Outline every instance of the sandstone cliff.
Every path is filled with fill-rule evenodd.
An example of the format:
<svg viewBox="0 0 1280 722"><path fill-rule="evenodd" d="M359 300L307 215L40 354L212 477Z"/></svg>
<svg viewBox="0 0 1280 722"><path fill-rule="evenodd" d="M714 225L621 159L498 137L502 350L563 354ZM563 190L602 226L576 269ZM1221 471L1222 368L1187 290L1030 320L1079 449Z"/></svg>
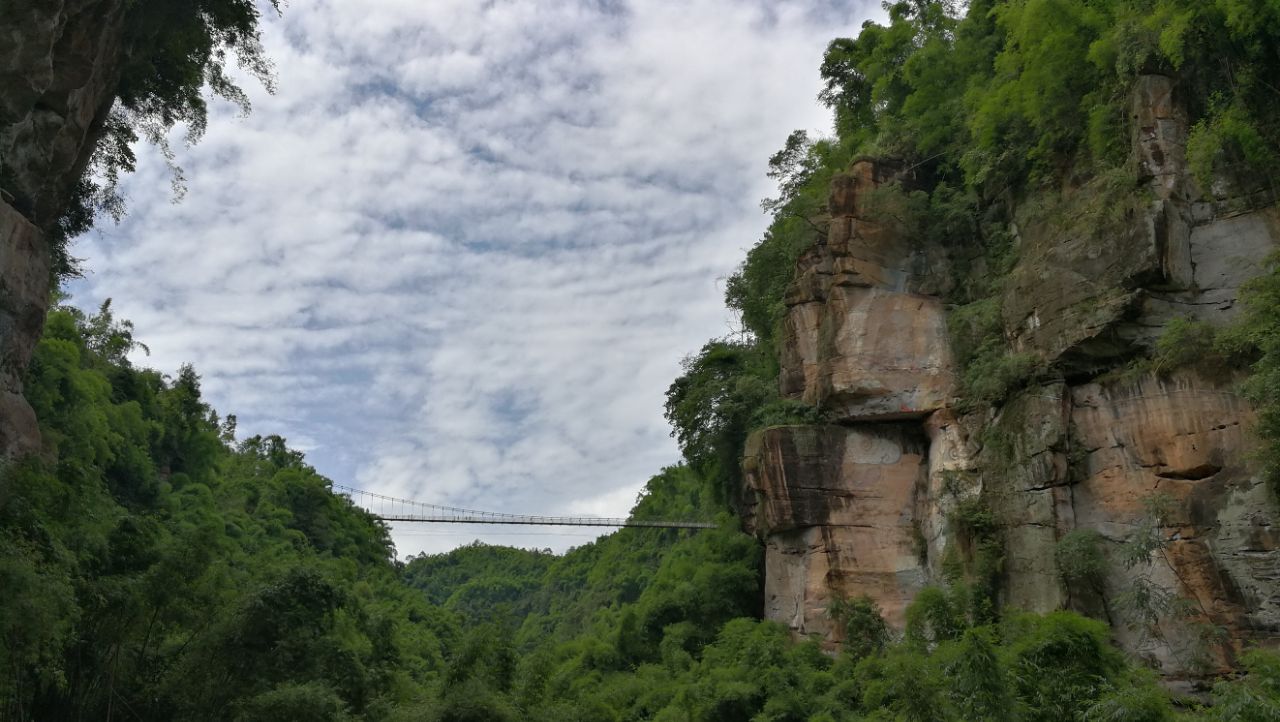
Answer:
<svg viewBox="0 0 1280 722"><path fill-rule="evenodd" d="M119 81L125 4L122 0L12 0L0 14L0 124L0 458L28 453L39 448L39 432L32 410L23 397L21 379L42 329L50 291L50 234L57 232L57 225L89 161L112 104Z"/></svg>
<svg viewBox="0 0 1280 722"><path fill-rule="evenodd" d="M834 600L866 595L877 602L891 626L902 630L907 606L923 587L974 578L975 530L963 511L979 505L994 523L985 533L1000 551L990 573L999 606L1037 611L1071 608L1109 620L1120 643L1174 677L1226 669L1244 645L1275 642L1280 623L1280 508L1250 459L1252 409L1236 392L1232 371L1212 368L1116 370L1149 352L1173 318L1187 318L1222 326L1234 316L1240 284L1261 272L1263 259L1280 245L1280 216L1266 204L1198 189L1184 161L1187 124L1167 77L1139 77L1133 94L1130 186L1143 189L1097 211L1103 181L1086 181L1025 203L1011 213L1017 260L996 300L1005 344L1038 374L1018 392L991 407L965 399L948 324L948 299L969 251L916 238L867 210L873 189L890 182L911 183L903 170L886 161L861 159L831 184L828 237L801 257L786 299L781 379L782 394L819 406L828 425L769 427L747 440L744 523L766 543L765 613L798 633L837 642L843 632L827 611ZM1070 554L1089 551L1063 541L1095 540L1104 564L1088 577L1072 576Z"/></svg>

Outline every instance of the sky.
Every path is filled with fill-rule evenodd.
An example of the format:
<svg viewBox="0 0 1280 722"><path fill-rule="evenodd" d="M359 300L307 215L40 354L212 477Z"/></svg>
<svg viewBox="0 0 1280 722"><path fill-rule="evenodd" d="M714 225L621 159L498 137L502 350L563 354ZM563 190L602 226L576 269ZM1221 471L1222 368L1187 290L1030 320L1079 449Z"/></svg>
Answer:
<svg viewBox="0 0 1280 722"><path fill-rule="evenodd" d="M75 303L89 309L107 297L151 353L135 361L173 375L183 362L195 365L206 398L220 413L237 415L239 435L279 433L336 483L431 503L530 514L625 516L647 478L680 459L661 409L682 357L739 327L723 303L724 282L768 224L757 204L775 190L765 175L768 158L794 129L828 132L830 114L816 102L822 51L831 38L853 34L880 6L870 0L665 0L493 0L297 0L264 22L263 44L276 65L277 93L245 80L254 107L247 117L228 103L213 102L207 134L191 148L174 135L187 193L176 203L164 160L154 148L139 148L139 170L123 183L129 213L121 223L104 222L74 245L87 276L69 287ZM598 536L598 529L396 524L392 531L399 555L440 552L474 540L563 551Z"/></svg>

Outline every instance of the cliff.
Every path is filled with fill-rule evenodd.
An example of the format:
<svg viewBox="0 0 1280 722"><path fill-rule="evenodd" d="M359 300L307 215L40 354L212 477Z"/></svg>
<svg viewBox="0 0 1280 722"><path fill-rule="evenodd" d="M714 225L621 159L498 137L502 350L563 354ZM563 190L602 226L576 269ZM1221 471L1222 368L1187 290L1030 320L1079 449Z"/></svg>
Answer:
<svg viewBox="0 0 1280 722"><path fill-rule="evenodd" d="M1173 325L1220 328L1234 319L1241 284L1262 272L1264 259L1280 245L1280 215L1271 204L1196 186L1185 161L1188 124L1168 77L1139 76L1132 93L1129 173L1117 185L1138 191L1107 195L1118 179L1080 179L1026 198L1008 214L1016 259L988 304L1011 365L1027 372L1015 391L980 404L962 381L963 314L951 301L955 287L997 272L981 263L979 250L922 237L874 210L879 188L911 186L910 172L889 160L861 158L831 182L827 236L801 256L786 295L781 350L781 393L820 407L826 425L770 427L749 437L743 462L745 526L765 542L765 616L834 645L844 632L829 612L834 600L866 596L877 603L891 627L902 630L908 606L925 586L988 585L996 607L1044 612L1068 607L1107 620L1122 647L1151 661L1170 677L1225 671L1245 646L1275 643L1280 623L1280 508L1251 457L1253 408L1236 392L1237 372L1208 358L1176 369L1144 362Z"/></svg>
<svg viewBox="0 0 1280 722"><path fill-rule="evenodd" d="M22 395L22 377L43 327L52 283L50 245L92 155L116 95L123 52L122 34L125 3L120 0L13 0L0 15L0 171L0 459L38 450L41 438L33 411Z"/></svg>
<svg viewBox="0 0 1280 722"><path fill-rule="evenodd" d="M100 212L120 213L123 202L113 187L119 177L133 170L135 142L144 139L163 145L167 132L178 124L186 125L188 143L197 140L207 121L207 98L211 93L248 108L242 91L228 79L226 63L233 62L271 89L270 62L263 56L258 25L261 9L279 4L252 0L206 0L178 4L163 0L8 0L0 13L0 460L23 456L40 449L39 431L30 406L22 395L22 378L38 338L54 284L77 270L66 246L73 237L89 229Z"/></svg>

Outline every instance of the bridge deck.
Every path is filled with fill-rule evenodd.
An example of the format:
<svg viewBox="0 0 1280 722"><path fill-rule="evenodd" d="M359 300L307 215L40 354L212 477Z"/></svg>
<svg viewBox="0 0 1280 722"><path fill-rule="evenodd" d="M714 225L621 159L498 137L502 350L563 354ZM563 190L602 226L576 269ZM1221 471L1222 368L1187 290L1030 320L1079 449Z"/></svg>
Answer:
<svg viewBox="0 0 1280 722"><path fill-rule="evenodd" d="M533 516L522 518L495 518L484 516L404 515L400 516L390 515L374 515L381 519L390 522L462 523L522 525L569 526L624 527L708 529L717 527L715 523L698 522L633 520L617 518L578 517L539 517Z"/></svg>
<svg viewBox="0 0 1280 722"><path fill-rule="evenodd" d="M610 518L583 516L547 516L501 513L438 505L398 498L345 486L334 484L333 490L346 496L357 506L383 521L392 522L482 524L550 526L630 527L651 528L710 529L719 526L709 522L673 520L638 520L626 518Z"/></svg>

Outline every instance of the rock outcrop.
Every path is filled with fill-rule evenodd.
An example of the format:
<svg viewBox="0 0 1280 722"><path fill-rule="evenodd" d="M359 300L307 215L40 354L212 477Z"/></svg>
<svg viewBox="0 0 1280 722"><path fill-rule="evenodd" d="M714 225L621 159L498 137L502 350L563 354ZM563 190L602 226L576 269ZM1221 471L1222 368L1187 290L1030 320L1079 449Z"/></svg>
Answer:
<svg viewBox="0 0 1280 722"><path fill-rule="evenodd" d="M942 256L941 250L917 243L894 227L873 219L866 197L894 174L870 159L856 162L849 173L834 178L829 201L831 220L828 239L801 256L794 280L787 294L780 382L783 395L798 398L831 411L836 419L887 420L921 417L944 406L953 387L952 363L946 337L945 313L940 298L927 293L943 274L932 268Z"/></svg>
<svg viewBox="0 0 1280 722"><path fill-rule="evenodd" d="M908 603L929 580L918 506L929 498L928 486L941 472L930 471L929 438L921 421L946 408L956 390L943 301L935 294L946 285L946 253L912 238L895 225L879 221L872 195L881 184L903 178L895 165L864 159L833 180L829 201L831 221L827 240L802 255L786 299L780 381L782 394L821 407L833 424L820 427L777 427L758 432L748 439L744 464L744 519L748 530L763 537L766 546L765 605L767 617L785 622L800 634L818 634L833 642L841 633L825 611L834 599L866 594L874 598L890 623L901 628Z"/></svg>
<svg viewBox="0 0 1280 722"><path fill-rule="evenodd" d="M931 246L900 228L875 222L876 189L890 182L911 183L894 164L862 159L831 183L829 236L801 257L786 299L781 393L820 407L829 425L766 428L749 438L744 461L745 525L766 545L766 616L835 644L842 633L827 611L834 600L866 595L879 605L891 627L902 629L906 607L922 587L955 582L955 561L973 550L956 510L978 504L994 518L1002 551L995 595L1000 606L1037 611L1071 608L1110 621L1120 644L1174 678L1229 669L1243 646L1280 641L1280 506L1251 461L1251 406L1235 392L1236 371L1208 368L1119 372L1131 360L1147 356L1171 319L1187 318L1221 326L1233 318L1241 285L1263 271L1263 259L1280 247L1280 216L1274 206L1200 190L1185 168L1187 122L1167 77L1143 76L1134 83L1132 154L1139 177L1101 178L1029 202L1013 213L1018 259L999 299L1007 345L1039 363L1040 379L989 410L964 402L947 333L948 249ZM1057 562L1059 546L1067 536L1097 544L1105 564L1088 583L1066 579Z"/></svg>
<svg viewBox="0 0 1280 722"><path fill-rule="evenodd" d="M21 378L42 329L51 286L49 237L65 210L88 163L113 102L120 77L124 0L11 0L0 14L0 125L0 459L30 453L39 447L39 434L33 412L22 396Z"/></svg>
<svg viewBox="0 0 1280 722"><path fill-rule="evenodd" d="M12 0L0 21L0 86L5 90L0 99L0 184L12 197L11 203L39 227L47 228L60 216L91 155L99 133L113 103L120 77L125 3L121 0Z"/></svg>
<svg viewBox="0 0 1280 722"><path fill-rule="evenodd" d="M1113 545L1123 544L1154 515L1163 544L1148 564L1127 569L1114 564L1104 581L1108 598L1118 598L1134 586L1135 575L1150 575L1150 581L1188 601L1186 609L1161 621L1157 629L1144 629L1131 610L1115 610L1119 639L1174 672L1194 654L1210 654L1215 665L1228 665L1242 642L1272 642L1280 615L1280 545L1270 529L1280 521L1273 495L1249 464L1251 408L1225 384L1191 373L1179 373L1165 379L1149 375L1127 383L1082 385L1072 389L1071 419L1079 466L1072 507L1075 527L1094 530ZM1220 629L1226 637L1208 649L1195 649L1196 635L1207 629Z"/></svg>
<svg viewBox="0 0 1280 722"><path fill-rule="evenodd" d="M8 204L0 202L0 454L26 454L39 449L40 437L34 412L23 397L19 374L27 365L43 327L49 289L49 254L43 233Z"/></svg>
<svg viewBox="0 0 1280 722"><path fill-rule="evenodd" d="M772 428L752 437L746 451L745 477L750 499L758 500L742 510L748 531L767 530L766 553L765 609L769 618L784 620L801 634L837 634L824 611L833 597L848 597L860 592L874 595L890 623L902 626L906 606L927 580L919 561L918 535L913 524L915 504L926 469L927 442L915 425L887 424L853 427L833 426L792 426Z"/></svg>

